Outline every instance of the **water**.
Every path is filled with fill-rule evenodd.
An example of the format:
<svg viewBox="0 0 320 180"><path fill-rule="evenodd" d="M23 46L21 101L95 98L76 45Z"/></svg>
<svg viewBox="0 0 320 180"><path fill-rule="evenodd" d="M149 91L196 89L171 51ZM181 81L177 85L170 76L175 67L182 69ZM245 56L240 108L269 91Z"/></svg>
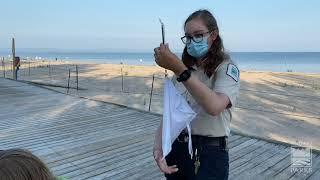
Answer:
<svg viewBox="0 0 320 180"><path fill-rule="evenodd" d="M290 71L295 72L319 73L320 73L320 52L261 52L255 53L257 52L240 53L231 53L231 58L237 62L241 70L250 70L265 71L286 72Z"/></svg>
<svg viewBox="0 0 320 180"><path fill-rule="evenodd" d="M320 52L232 52L230 54L232 59L236 62L241 70L247 70L264 71L287 72L299 72L316 73L320 73ZM119 52L115 53L99 52L73 52L51 51L36 51L17 51L16 55L25 58L31 58L44 59L42 58L53 60L56 58L59 60L74 61L78 61L100 63L113 64L117 64L121 63L133 65L155 65L153 53L129 53L125 52L121 53ZM11 53L3 51L0 51L0 56L6 56ZM181 53L177 53L178 57L181 57Z"/></svg>

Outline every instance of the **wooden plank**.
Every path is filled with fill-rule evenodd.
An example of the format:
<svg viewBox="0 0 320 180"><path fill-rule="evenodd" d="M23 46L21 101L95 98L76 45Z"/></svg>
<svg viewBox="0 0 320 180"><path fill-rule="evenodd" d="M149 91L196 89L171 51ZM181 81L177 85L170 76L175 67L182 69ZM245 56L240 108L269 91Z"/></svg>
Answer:
<svg viewBox="0 0 320 180"><path fill-rule="evenodd" d="M250 168L243 171L236 177L239 178L244 178L253 179L259 177L266 177L261 174L264 170L265 170L273 166L278 162L289 155L290 149L291 148L286 147L282 150L281 150L273 156L272 156L265 160L260 163L256 163L256 165L250 166ZM253 164L252 162L251 164Z"/></svg>
<svg viewBox="0 0 320 180"><path fill-rule="evenodd" d="M146 147L145 142L139 142L135 144L128 144L123 146L109 147L102 148L97 154L93 154L92 156L86 156L80 157L74 161L72 161L72 163L77 165L77 167L86 168L90 166L94 166L97 164L112 158L115 159L116 154L117 155L123 155L134 151L134 149ZM58 164L58 166L53 166L52 169L55 173L68 175L70 177L74 172L75 168L73 167L69 167L65 166L65 164L61 163L63 164ZM95 158L98 157L100 158Z"/></svg>
<svg viewBox="0 0 320 180"><path fill-rule="evenodd" d="M271 158L281 151L285 149L285 147L281 146L274 146L274 147L255 157L250 159L250 160L240 166L239 166L234 169L232 174L230 174L230 178L238 177L241 174L246 174L249 179L252 178L253 178L258 174L251 174L245 173L250 170L251 170L267 160L267 159Z"/></svg>
<svg viewBox="0 0 320 180"><path fill-rule="evenodd" d="M126 145L137 143L141 142L149 138L150 134L145 134L141 133L143 134L134 134L131 136L123 135L125 136L115 137L107 137L98 141L90 143L88 143L80 147L74 148L70 148L60 151L56 152L61 156L57 156L57 154L56 153L52 154L47 154L46 157L46 162L52 166L52 167L57 165L60 164L64 163L64 161L74 161L74 160L86 157L91 156L98 153L102 150L106 148L122 147Z"/></svg>
<svg viewBox="0 0 320 180"><path fill-rule="evenodd" d="M45 130L52 130L52 128L63 127L68 126L72 126L74 125L87 123L91 121L93 121L89 118L94 118L103 119L103 117L107 117L119 116L119 111L112 111L114 112L108 114L109 116L102 114L94 114L86 116L84 113L83 116L75 115L65 116L61 116L57 118L60 120L56 120L54 119L52 120L44 118L43 122L41 122L41 117L39 117L40 120L26 118L26 121L30 121L33 123L29 125L36 126L30 129L31 132L34 129L39 130L40 127L41 129L41 131L45 132ZM18 135L29 135L27 134L22 134L22 133ZM34 125L33 122L33 121L36 121ZM123 110L123 112L126 112L127 111ZM22 129L25 127L21 127ZM127 113L131 113L129 112L127 112ZM5 133L8 134L8 132Z"/></svg>
<svg viewBox="0 0 320 180"><path fill-rule="evenodd" d="M29 126L31 131L32 130L37 130L40 128L44 128L49 129L55 126L67 124L83 122L82 118L83 119L95 118L99 118L104 114L100 114L87 113L83 113L75 114L77 113L62 115L54 115L50 116L50 114L46 116L48 117L46 118L41 118L47 114L37 114L33 115L36 117L29 118L25 118L25 120L20 122L12 122L12 125L8 120L8 125L4 124L6 125L2 129L8 131L5 133L9 133L11 129L10 129L13 125L13 127L17 125L22 125L19 130L28 130L24 128L26 127L24 126Z"/></svg>
<svg viewBox="0 0 320 180"><path fill-rule="evenodd" d="M263 147L263 146L268 143L264 141L261 141L261 140L257 142L240 150L241 151L234 152L230 152L229 150L229 162L232 162L240 158L241 158L247 154L251 153L252 152L253 152L259 148Z"/></svg>
<svg viewBox="0 0 320 180"><path fill-rule="evenodd" d="M98 169L100 169L96 167L102 167L107 163L111 164L111 163L119 161L119 159L117 158L124 157L128 157L132 154L136 153L141 150L145 149L148 145L148 142L150 143L150 141L149 141L144 141L133 144L128 144L124 146L120 147L121 146L111 147L112 148L108 147L102 149L92 156L82 157L71 162L77 166L77 167L82 168L86 171L89 172L93 170ZM63 174L69 177L72 177L81 174L74 174L75 167L68 167L64 164L59 164L59 166L55 166L51 168L55 173L59 175Z"/></svg>
<svg viewBox="0 0 320 180"><path fill-rule="evenodd" d="M151 175L150 178L150 179L159 180L157 179L164 180L166 179L164 175L161 173L155 173Z"/></svg>
<svg viewBox="0 0 320 180"><path fill-rule="evenodd" d="M66 102L63 104L52 103L56 105L41 105L41 103L38 107L37 105L33 106L25 106L25 108L16 108L17 112L7 111L2 110L1 120L2 119L9 119L13 117L18 117L22 118L25 117L26 114L41 113L43 113L43 111L50 111L59 108L61 108L62 105L66 105ZM74 102L75 100L70 99L70 102ZM81 108L81 106L76 106L76 108ZM35 104L39 104L39 102L34 102ZM83 108L86 106L82 107ZM80 100L79 102L81 102Z"/></svg>
<svg viewBox="0 0 320 180"><path fill-rule="evenodd" d="M53 135L58 135L58 137L59 137L63 135L71 135L74 133L73 130L83 133L85 133L85 131L78 131L83 127L91 127L100 123L103 123L111 125L110 126L114 125L114 123L110 123L106 121L104 121L90 122L97 120L93 118L84 122L78 122L72 123L46 128L41 129L41 131L36 131L30 130L30 132L23 133L19 134L16 135L19 136L23 136L23 139L13 139L13 137L10 137L10 141L5 141L0 143L0 144L4 146L8 143L12 145L14 143L21 142L25 144L28 140L36 141L39 139L47 140L45 139L48 138L48 140L53 138ZM85 130L92 131L93 129L88 128ZM101 120L104 117L100 117ZM65 132L62 135L61 132ZM122 118L120 115L119 119ZM42 136L37 135L41 134ZM108 117L112 117L114 116L110 116ZM34 134L37 133L39 133L38 134Z"/></svg>
<svg viewBox="0 0 320 180"><path fill-rule="evenodd" d="M97 139L97 137L95 136L89 136L87 139L85 136L82 138L76 139L72 142L69 144L67 145L71 147L76 147L82 145L82 141L93 141ZM115 137L124 135L128 134L129 135L135 132L122 132L121 134L115 135L113 136ZM64 147L62 146L55 146L50 148L53 148L51 149L57 150L64 149ZM112 135L113 134L115 133L111 133L116 131L109 130L109 134L105 134L108 136ZM106 130L105 132L107 132Z"/></svg>
<svg viewBox="0 0 320 180"><path fill-rule="evenodd" d="M229 153L235 153L242 149L251 145L257 142L259 140L255 139L250 139L246 141L245 141L242 143L235 146L230 149Z"/></svg>
<svg viewBox="0 0 320 180"><path fill-rule="evenodd" d="M138 180L146 178L158 180L158 179L165 178L164 174L162 173L156 164L153 164L153 166L146 169L144 170L146 171L137 174L131 175L133 176L128 177L128 179L134 179ZM130 178L131 177L133 178Z"/></svg>
<svg viewBox="0 0 320 180"><path fill-rule="evenodd" d="M124 172L110 177L110 179L116 180L129 179L145 179L153 175L154 174L159 174L160 172L159 168L158 167L155 163L155 161L152 157L151 160L134 168L128 169Z"/></svg>
<svg viewBox="0 0 320 180"><path fill-rule="evenodd" d="M264 153L259 154L256 156L251 156L246 162L241 164L241 165L234 168L234 175L241 173L249 169L251 169L257 166L264 161L265 161L270 158L271 158L284 149L284 147L283 146L273 145L272 143L272 147L266 151L262 152Z"/></svg>
<svg viewBox="0 0 320 180"><path fill-rule="evenodd" d="M29 106L25 104L24 101L21 101L21 97L16 103L24 105L22 106L24 107L20 107L17 112L14 112L6 110L5 109L7 106L9 110L11 106L7 104L5 105L6 106L1 108L1 112L6 114L1 114L2 119L3 118L7 118L11 117L8 115L16 115L16 113L24 113L20 111L25 110L29 112L40 112L44 110L51 110L55 108L61 108L63 105L69 108L68 106L74 107L77 108L85 108L85 107L92 111L93 108L93 112L95 112L94 107L87 106L86 104L91 102L89 101L85 101L80 99L72 98L68 97L70 98L56 97L59 99L63 99L65 100L60 100L58 101L49 99L45 97L41 98L43 97L36 96L35 99L39 98L41 100L32 100L33 102L34 103ZM11 107L15 107L18 105L13 103ZM99 105L103 105L104 104L98 103L95 104ZM118 108L120 107L115 107L110 105L110 107ZM46 99L50 100L47 103ZM28 102L30 101L25 101Z"/></svg>
<svg viewBox="0 0 320 180"><path fill-rule="evenodd" d="M116 179L133 179L131 176L131 175L136 174L138 174L142 172L146 169L150 168L150 166L150 165L154 165L153 162L154 160L151 154L149 153L148 153L146 158L138 160L132 161L124 166L119 167L117 170L113 170L112 172L105 172L105 173L95 177L93 178ZM145 166L148 165L149 165L149 166Z"/></svg>
<svg viewBox="0 0 320 180"><path fill-rule="evenodd" d="M142 161L143 163L149 157L149 158L153 156L149 152L153 150L150 148L146 149L147 153L145 152L142 153L138 152L132 156L120 162L114 163L112 165L112 171L106 171L106 169L100 168L94 176L91 176L81 177L81 179L85 179L93 177L93 178L102 179L102 178L107 179L112 176L116 174L121 173L127 170L128 167L135 166L135 164ZM99 173L102 172L101 174Z"/></svg>
<svg viewBox="0 0 320 180"><path fill-rule="evenodd" d="M88 172L84 174L67 174L69 178L82 179L87 179L92 177L99 178L96 176L107 176L105 175L110 176L113 174L117 173L117 171L121 170L121 167L126 165L127 164L131 164L135 162L146 158L151 156L152 146L151 147L148 143L142 146L141 145L134 149L129 149L126 151L119 154L109 155L106 159L105 155L101 160L97 161L84 164L88 166L84 167L84 169Z"/></svg>
<svg viewBox="0 0 320 180"><path fill-rule="evenodd" d="M306 179L308 180L319 180L320 178L320 171L318 170L319 171L315 171L311 176Z"/></svg>
<svg viewBox="0 0 320 180"><path fill-rule="evenodd" d="M242 136L231 134L229 137L228 142L229 140L229 144L234 141L242 137Z"/></svg>
<svg viewBox="0 0 320 180"><path fill-rule="evenodd" d="M230 143L229 143L228 147L230 148L228 149L231 149L236 146L243 143L244 142L249 140L252 138L246 137L242 137L238 139Z"/></svg>
<svg viewBox="0 0 320 180"><path fill-rule="evenodd" d="M36 95L34 96L36 97L30 99L31 102L33 99L34 105L35 106L29 106L22 102L25 102L23 101L19 102L18 100L22 100L20 99L25 97L24 96L20 97L17 97L17 99L13 98L10 98L10 101L14 101L16 102L10 105L5 105L2 107L1 108L1 118L5 119L6 118L10 118L12 114L13 115L16 115L17 113L21 116L22 113L23 115L23 110L25 110L29 112L40 112L43 110L47 110L51 109L55 107L60 107L63 103L64 102L54 100L48 103L42 104L39 104L43 102L41 101L34 101L34 98L35 98L42 98ZM23 104L25 105L21 107L20 106L19 111L15 112L9 111L10 109L10 107L15 107L19 105L17 104ZM58 102L62 104L57 104ZM28 99L25 100L28 101ZM72 101L72 99L69 100ZM49 104L49 103L51 103L53 104ZM44 96L43 98L45 98ZM59 98L58 96L57 98ZM80 100L79 102L81 102ZM3 103L5 103L4 101ZM34 109L35 108L37 109Z"/></svg>
<svg viewBox="0 0 320 180"><path fill-rule="evenodd" d="M89 155L92 154L96 154L100 152L100 151L105 152L105 150L109 148L118 147L126 145L129 145L137 143L146 143L143 141L150 141L151 143L150 139L146 139L146 140L140 138L136 140L128 139L123 137L119 137L122 138L124 142L120 143L118 142L114 144L111 145L104 141L109 141L109 138L103 141L98 141L104 144L105 145L99 148L94 150L97 150L97 152L82 153L78 151L76 151L72 153L71 153L67 156L70 156L76 159L79 158L83 157L83 158L91 156ZM86 151L91 151L91 146L87 146ZM73 157L75 152L77 153L77 157ZM111 142L113 140L111 139L110 139ZM69 159L68 157L67 159Z"/></svg>
<svg viewBox="0 0 320 180"><path fill-rule="evenodd" d="M87 116L80 117L74 116L75 117L71 116L70 118L62 118L58 121L53 120L53 121L48 120L48 122L39 122L39 123L34 125L32 124L29 125L36 126L36 127L30 129L30 131L34 130L38 130L38 132L40 127L41 132L45 132L49 134L50 134L50 130L51 131L58 128L63 128L72 127L78 125L84 125L89 123L92 121L97 120L101 119L99 120L105 119L109 117L107 116L104 118L102 113L101 115ZM109 116L110 118L115 117L122 117L120 116L119 116L118 112L113 112L115 113L110 113ZM21 135L26 135L32 134L27 131L23 133L18 134ZM30 120L27 121L32 121L32 119ZM27 129L26 129L24 130L29 130Z"/></svg>
<svg viewBox="0 0 320 180"><path fill-rule="evenodd" d="M302 174L298 175L296 174L290 179L303 179L301 178L310 179L315 179L319 180L320 178L320 155L314 153L315 157L312 160L312 165L311 172L309 173L305 173L301 175Z"/></svg>
<svg viewBox="0 0 320 180"><path fill-rule="evenodd" d="M242 157L229 163L230 170L230 174L236 173L237 168L243 166L243 165L248 163L251 160L261 155L271 149L275 147L275 145L270 143L266 143L266 144L254 150L253 151L246 154Z"/></svg>
<svg viewBox="0 0 320 180"><path fill-rule="evenodd" d="M54 106L47 108L44 109L42 108L36 111L29 111L29 110L23 113L30 113L35 114L32 116L28 118L35 118L38 116L45 114L54 115L75 114L81 112L79 113L89 112L92 114L99 114L103 113L105 114L107 112L99 112L99 107L95 106L96 107L89 107L86 105L82 105L81 101L71 101L74 103L67 105L65 101L64 104L65 105L58 105L57 108L53 107ZM15 119L20 120L26 118L25 114L22 116L20 116L14 115L15 118L9 117L10 119L8 120ZM110 111L113 110L120 111L126 108L105 108L105 109ZM35 107L33 106L29 107L33 109ZM46 119L46 115L45 117L41 117L44 119ZM17 109L17 110L22 111L21 109ZM63 112L65 114L60 114ZM133 112L131 111L129 110L129 112ZM65 111L68 110L68 112ZM60 112L59 113L59 114L56 113Z"/></svg>
<svg viewBox="0 0 320 180"><path fill-rule="evenodd" d="M284 169L288 167L289 165L290 167L291 161L291 156L289 153L287 156L282 159L274 165L266 169L260 173L261 176L266 177L271 177L280 172Z"/></svg>
<svg viewBox="0 0 320 180"><path fill-rule="evenodd" d="M108 135L113 133L114 136L114 133L112 132L117 132L116 130L112 130L112 131L107 129L105 130L102 128L103 129L98 132L93 132L98 135L94 135L96 136L100 136L99 134L104 135ZM70 139L70 143L74 142L75 144L78 140L79 141L86 139L85 136L90 135L92 135L92 133L83 134L75 139L76 138L67 138ZM56 140L58 141L53 141L49 143L47 143L47 147L53 147L52 145L58 146L62 146L62 144L56 144L60 141ZM126 134L124 133L128 132L134 133L136 131L118 131L123 133L120 134ZM65 144L69 144L65 141L67 141L67 139L61 139L63 140L59 140ZM147 127L146 126L142 126L140 127L135 127L133 128L140 129L143 127L147 130ZM155 130L155 127L151 126L152 128L151 130L152 134ZM38 150L39 149L33 146L34 150Z"/></svg>

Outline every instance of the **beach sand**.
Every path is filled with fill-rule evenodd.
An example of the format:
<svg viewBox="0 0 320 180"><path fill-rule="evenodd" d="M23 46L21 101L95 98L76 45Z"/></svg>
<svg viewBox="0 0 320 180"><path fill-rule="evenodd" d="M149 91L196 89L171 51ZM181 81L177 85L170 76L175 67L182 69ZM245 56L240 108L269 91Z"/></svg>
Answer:
<svg viewBox="0 0 320 180"><path fill-rule="evenodd" d="M247 135L299 145L304 144L312 144L313 148L320 150L320 109L320 74L268 72L253 72L241 71L241 86L240 95L234 109L234 113L231 126L233 131ZM165 70L156 66L135 66L125 65L64 62L57 61L45 62L33 61L35 62L22 62L22 66L19 72L19 80L31 81L43 85L48 88L73 95L119 104L148 111L149 107L151 89L154 75L153 92L151 106L151 111L162 114L162 102L164 74ZM10 72L10 66L7 66L6 77L12 77L12 72ZM77 70L78 68L78 90L76 90L77 84ZM4 75L1 67L0 74L0 78ZM67 89L70 69L69 90ZM170 77L172 73L168 71Z"/></svg>

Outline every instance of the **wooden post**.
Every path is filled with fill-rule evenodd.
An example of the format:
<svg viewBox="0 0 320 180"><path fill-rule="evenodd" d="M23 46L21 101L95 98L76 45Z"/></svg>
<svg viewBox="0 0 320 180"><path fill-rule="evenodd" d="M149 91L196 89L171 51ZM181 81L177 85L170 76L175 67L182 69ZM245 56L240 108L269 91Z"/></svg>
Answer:
<svg viewBox="0 0 320 180"><path fill-rule="evenodd" d="M29 64L28 73L30 77L30 64L31 62L29 60Z"/></svg>
<svg viewBox="0 0 320 180"><path fill-rule="evenodd" d="M16 39L12 38L12 64L13 78L15 81L17 79L15 71L16 70L14 60L15 62L15 40Z"/></svg>
<svg viewBox="0 0 320 180"><path fill-rule="evenodd" d="M151 106L153 93L154 79L155 78L153 73L153 77L151 91L150 95L149 108L149 112L151 110Z"/></svg>
<svg viewBox="0 0 320 180"><path fill-rule="evenodd" d="M76 78L77 90L78 92L78 65L76 65Z"/></svg>
<svg viewBox="0 0 320 180"><path fill-rule="evenodd" d="M122 93L124 90L124 79L123 72L123 68L121 66L121 70L122 82Z"/></svg>
<svg viewBox="0 0 320 180"><path fill-rule="evenodd" d="M3 74L4 79L5 77L5 67L4 56L2 59L2 64Z"/></svg>
<svg viewBox="0 0 320 180"><path fill-rule="evenodd" d="M68 82L67 89L67 93L69 93L70 83L70 73L71 73L69 68L68 77Z"/></svg>
<svg viewBox="0 0 320 180"><path fill-rule="evenodd" d="M6 64L4 60L4 79L6 75Z"/></svg>
<svg viewBox="0 0 320 180"><path fill-rule="evenodd" d="M49 73L49 77L51 77L51 71L50 60L48 63Z"/></svg>

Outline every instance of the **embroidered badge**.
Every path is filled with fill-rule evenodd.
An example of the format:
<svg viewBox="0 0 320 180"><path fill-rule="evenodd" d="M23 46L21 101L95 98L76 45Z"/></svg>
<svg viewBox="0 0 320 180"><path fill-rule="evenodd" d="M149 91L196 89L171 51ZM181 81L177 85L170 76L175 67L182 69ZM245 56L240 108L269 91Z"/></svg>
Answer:
<svg viewBox="0 0 320 180"><path fill-rule="evenodd" d="M239 69L233 64L229 64L227 70L227 75L234 79L237 83L239 79Z"/></svg>

